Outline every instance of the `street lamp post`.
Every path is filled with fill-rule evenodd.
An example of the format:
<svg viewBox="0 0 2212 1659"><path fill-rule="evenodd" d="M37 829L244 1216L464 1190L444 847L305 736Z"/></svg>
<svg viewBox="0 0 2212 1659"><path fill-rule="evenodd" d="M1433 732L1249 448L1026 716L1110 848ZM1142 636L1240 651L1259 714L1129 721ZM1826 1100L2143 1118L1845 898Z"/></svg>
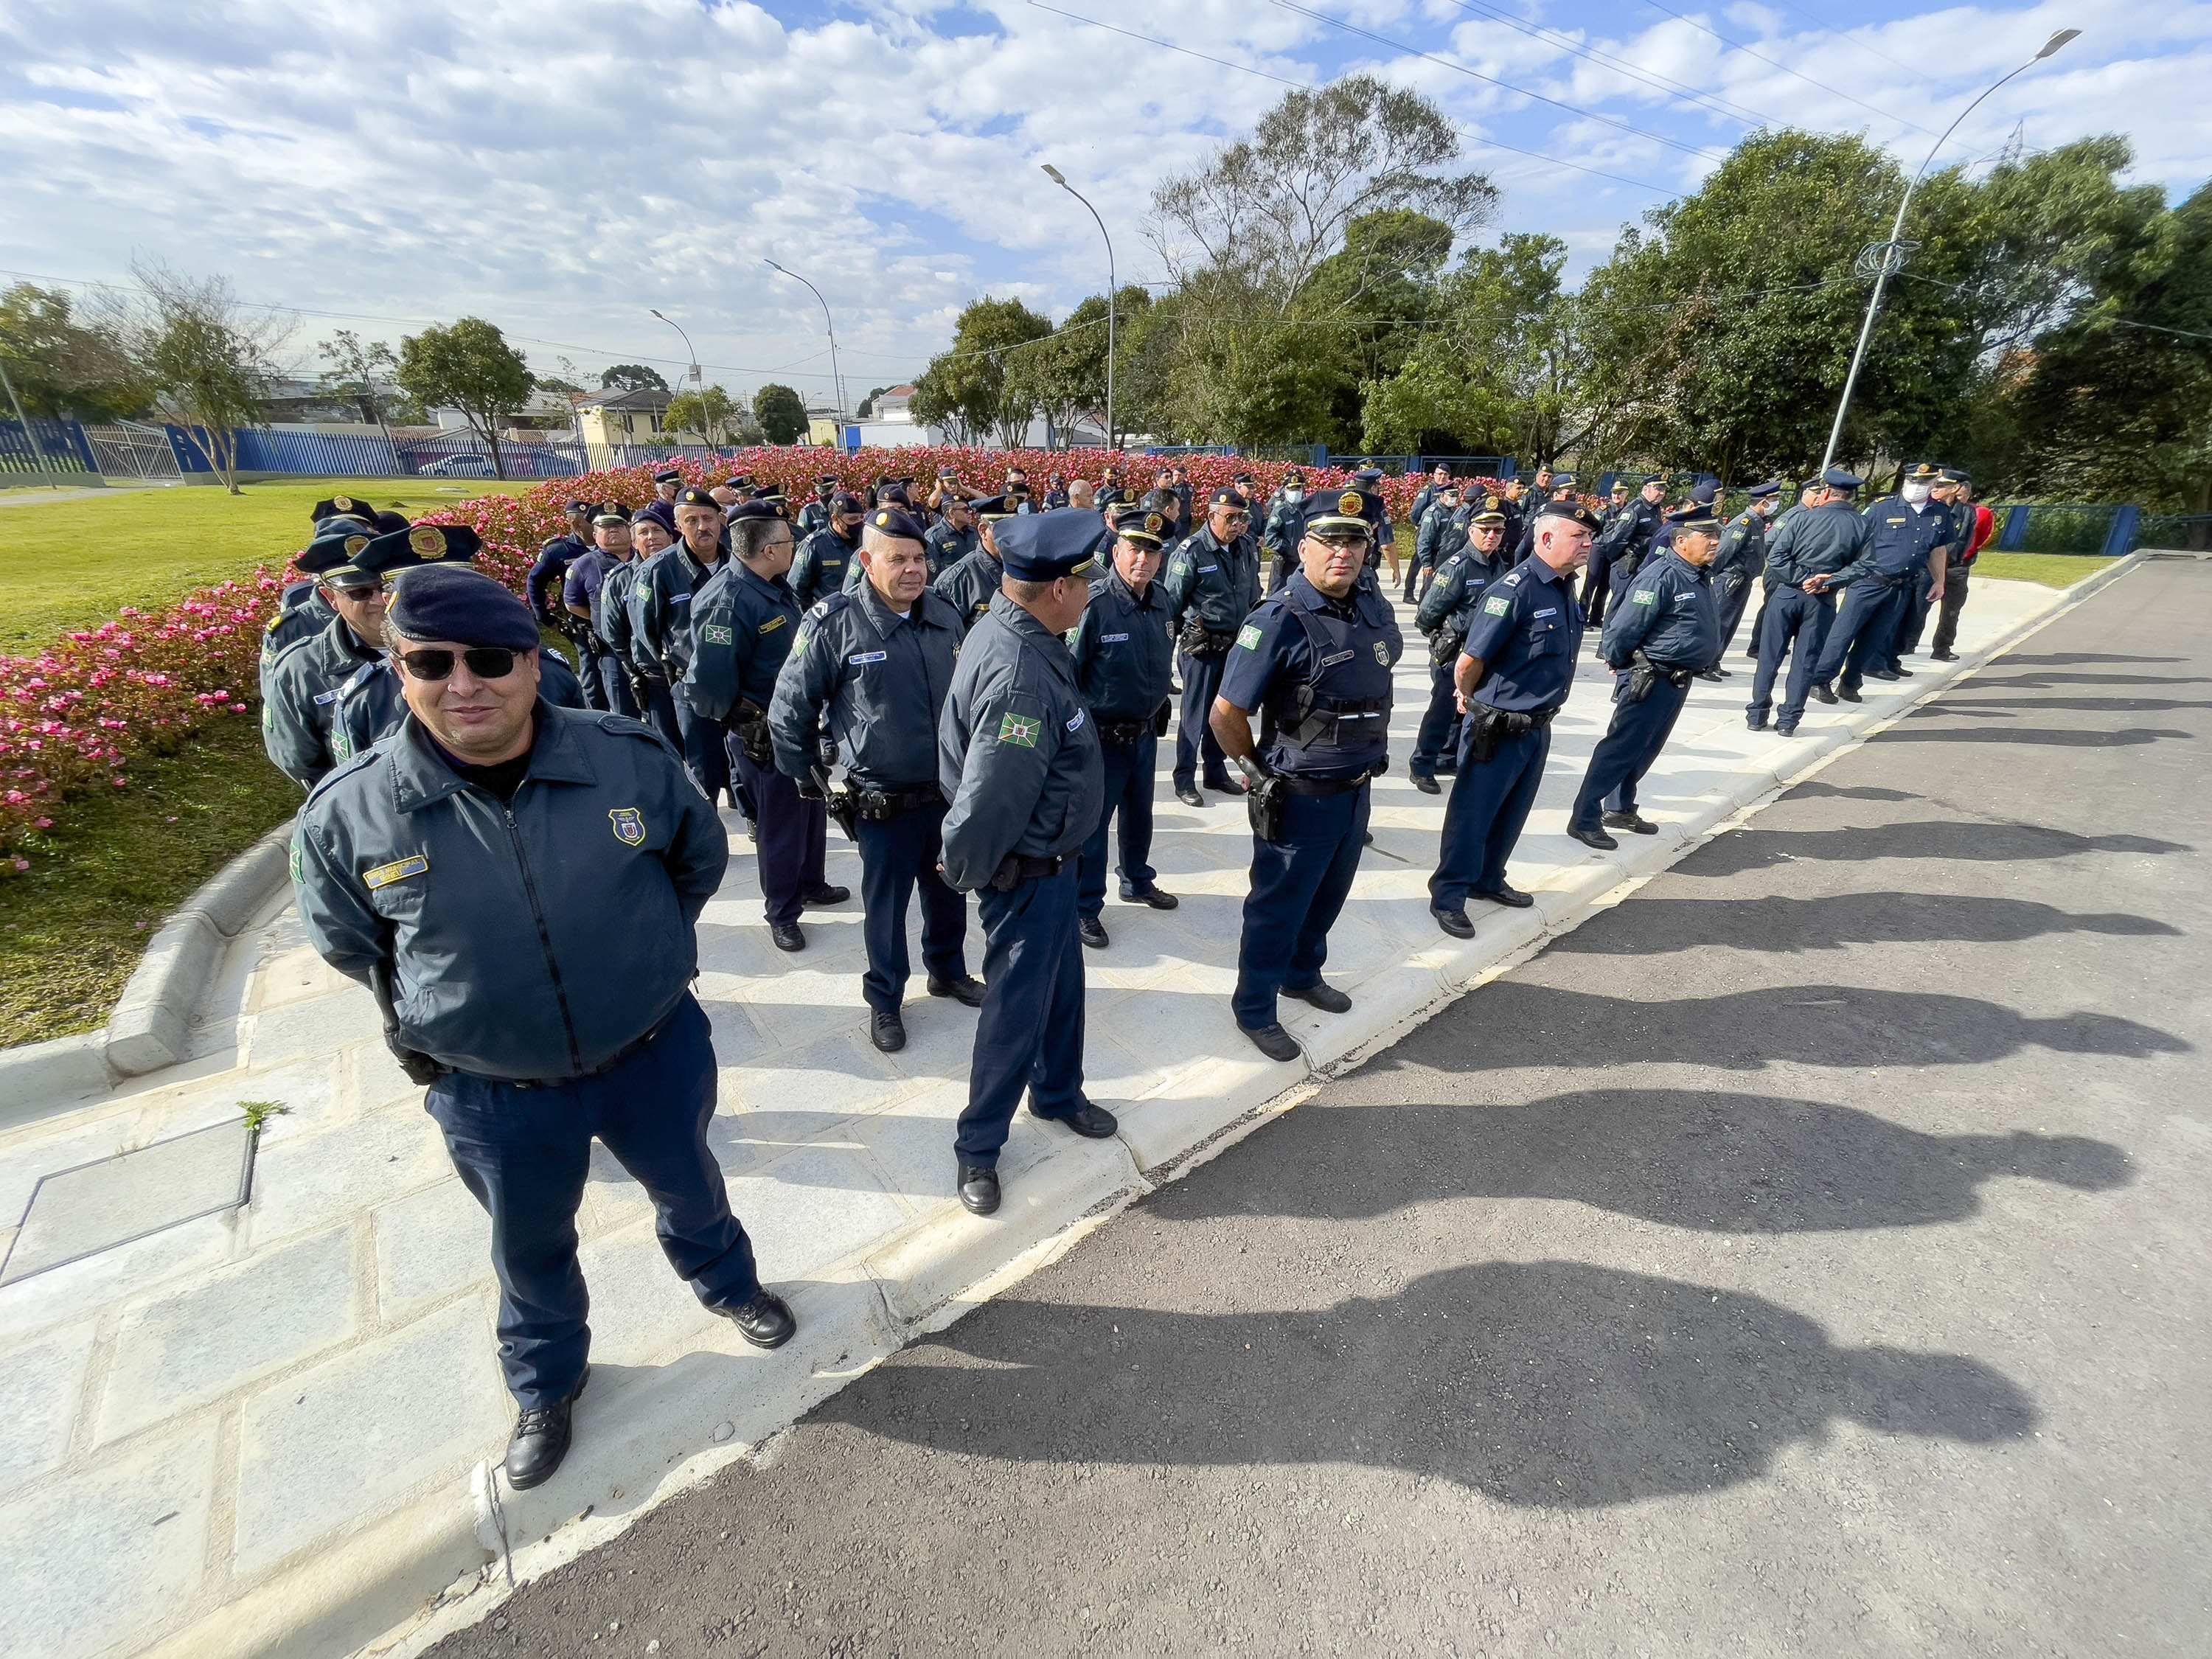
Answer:
<svg viewBox="0 0 2212 1659"><path fill-rule="evenodd" d="M1117 281L1112 243L1103 221L1096 208L1068 183L1058 169L1051 164L1043 164L1042 170L1058 185L1069 192L1085 206L1097 224L1106 245L1109 270L1109 281L1107 296L1109 338L1108 344L1106 401L1106 422L1109 449L1117 447L1117 436L1114 420L1115 329L1115 299Z"/></svg>
<svg viewBox="0 0 2212 1659"><path fill-rule="evenodd" d="M839 426L842 427L848 405L839 367L833 322L826 301L813 283L806 278L789 270L771 258L764 258L764 264L779 273L801 282L814 295L823 310L832 361L833 392L836 402ZM841 428L839 446L842 449L843 434Z"/></svg>
<svg viewBox="0 0 2212 1659"><path fill-rule="evenodd" d="M1864 251L1861 257L1875 256L1875 281L1820 470L1824 475L1834 459L1846 414L1889 275L1901 266L1907 247L1899 239L1912 194L1944 143L1972 110L2009 81L2053 54L2079 35L2079 30L2067 29L2056 33L2032 58L2000 78L1968 105L1938 138L1910 182L1900 202L1888 241Z"/></svg>
<svg viewBox="0 0 2212 1659"><path fill-rule="evenodd" d="M702 410L701 422L702 441L709 436L703 429L707 424L703 412L703 380L701 364L696 361L696 350L682 326L657 308L649 308L653 316L666 323L678 332L685 345L689 362L689 376L694 393L702 396ZM679 434L676 446L679 453L682 448ZM709 441L708 447L711 453L713 447Z"/></svg>

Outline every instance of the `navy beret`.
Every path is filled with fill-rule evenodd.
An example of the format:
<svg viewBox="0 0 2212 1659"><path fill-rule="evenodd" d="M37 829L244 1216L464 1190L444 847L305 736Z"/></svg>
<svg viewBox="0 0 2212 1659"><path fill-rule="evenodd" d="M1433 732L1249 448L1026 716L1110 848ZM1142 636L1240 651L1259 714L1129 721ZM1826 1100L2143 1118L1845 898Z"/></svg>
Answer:
<svg viewBox="0 0 2212 1659"><path fill-rule="evenodd" d="M757 498L736 505L730 511L728 516L732 524L751 520L781 520L784 516L779 501Z"/></svg>
<svg viewBox="0 0 2212 1659"><path fill-rule="evenodd" d="M840 489L833 494L829 504L831 513L840 514L853 514L864 513L866 509L861 496Z"/></svg>
<svg viewBox="0 0 2212 1659"><path fill-rule="evenodd" d="M407 528L410 523L404 514L392 511L380 511L375 515L374 526L379 534Z"/></svg>
<svg viewBox="0 0 2212 1659"><path fill-rule="evenodd" d="M538 649L541 642L538 624L523 602L492 577L467 566L429 565L409 572L395 584L386 613L387 629L409 641L446 641L466 647L499 647L519 650Z"/></svg>
<svg viewBox="0 0 2212 1659"><path fill-rule="evenodd" d="M1088 510L1069 507L1015 518L1000 523L994 532L994 540L1006 575L1018 580L1041 581L1088 574L1097 564L1091 550L1097 538L1097 518Z"/></svg>
<svg viewBox="0 0 2212 1659"><path fill-rule="evenodd" d="M1674 520L1675 531L1694 531L1714 534L1720 527L1720 521L1711 502L1695 502L1683 509Z"/></svg>
<svg viewBox="0 0 2212 1659"><path fill-rule="evenodd" d="M1214 491L1209 501L1209 507L1227 507L1237 511L1249 511L1249 501L1234 487L1224 487Z"/></svg>
<svg viewBox="0 0 2212 1659"><path fill-rule="evenodd" d="M926 538L926 532L919 522L901 505L880 506L868 515L866 522L866 527L890 538L921 541Z"/></svg>
<svg viewBox="0 0 2212 1659"><path fill-rule="evenodd" d="M1719 489L1717 483L1707 482L1697 485L1692 494L1692 501L1702 504L1710 504L1717 499Z"/></svg>

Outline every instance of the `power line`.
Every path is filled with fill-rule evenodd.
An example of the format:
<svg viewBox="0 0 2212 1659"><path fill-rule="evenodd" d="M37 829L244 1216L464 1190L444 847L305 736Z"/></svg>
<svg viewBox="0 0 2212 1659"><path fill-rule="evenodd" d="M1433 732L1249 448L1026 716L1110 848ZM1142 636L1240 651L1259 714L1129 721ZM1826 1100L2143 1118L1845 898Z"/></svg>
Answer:
<svg viewBox="0 0 2212 1659"><path fill-rule="evenodd" d="M1917 75L1924 71L1857 40L1855 36L1838 31L1804 7L1792 3L1792 0L1779 0L1787 9L1814 23L1816 27L1831 37L1857 47L1862 51L1896 67Z"/></svg>
<svg viewBox="0 0 2212 1659"><path fill-rule="evenodd" d="M1726 37L1704 23L1674 10L1655 0L1644 0L1656 9L1808 85L1843 99L1889 121L1927 135L1929 130L1881 109L1838 88L1812 79L1790 67Z"/></svg>
<svg viewBox="0 0 2212 1659"><path fill-rule="evenodd" d="M1556 108L1578 118L1591 120L1702 159L1720 159L1720 154L1705 147L1692 145L1503 81L1443 57L1327 15L1290 0L1267 0L1277 8L1431 63L1508 92Z"/></svg>

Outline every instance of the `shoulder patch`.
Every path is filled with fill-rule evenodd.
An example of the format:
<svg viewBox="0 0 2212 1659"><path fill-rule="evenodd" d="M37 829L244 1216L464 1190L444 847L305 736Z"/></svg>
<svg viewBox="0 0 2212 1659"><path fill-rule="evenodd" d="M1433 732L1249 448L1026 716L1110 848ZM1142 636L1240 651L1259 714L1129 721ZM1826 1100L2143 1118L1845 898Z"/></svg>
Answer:
<svg viewBox="0 0 2212 1659"><path fill-rule="evenodd" d="M728 624L707 623L701 626L700 635L702 642L709 644L729 645L733 643L733 630Z"/></svg>
<svg viewBox="0 0 2212 1659"><path fill-rule="evenodd" d="M1655 590L1648 588L1639 588L1632 592L1632 602L1637 605L1649 606L1656 604L1656 594Z"/></svg>
<svg viewBox="0 0 2212 1659"><path fill-rule="evenodd" d="M1257 651L1262 637L1262 630L1258 624L1248 623L1240 630L1237 641L1238 647L1249 651Z"/></svg>
<svg viewBox="0 0 2212 1659"><path fill-rule="evenodd" d="M1003 715L997 732L997 739L1002 743L1031 748L1036 747L1041 722L1038 719L1023 716L1009 712Z"/></svg>
<svg viewBox="0 0 2212 1659"><path fill-rule="evenodd" d="M1497 617L1508 615L1511 608L1511 600L1504 595L1492 595L1484 599L1482 608L1484 614Z"/></svg>

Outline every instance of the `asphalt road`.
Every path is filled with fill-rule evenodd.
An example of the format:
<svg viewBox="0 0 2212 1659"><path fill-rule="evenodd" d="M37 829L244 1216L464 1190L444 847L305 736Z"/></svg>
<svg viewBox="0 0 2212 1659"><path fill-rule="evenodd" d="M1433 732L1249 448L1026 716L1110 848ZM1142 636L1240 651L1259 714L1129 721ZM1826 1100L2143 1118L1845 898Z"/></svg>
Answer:
<svg viewBox="0 0 2212 1659"><path fill-rule="evenodd" d="M2212 725L2212 565L2150 564L1276 1122L1150 1198L1006 1296L861 1378L749 1462L522 1593L438 1653L662 1654L1186 1653L2201 1655L2212 1644L2207 1214L2212 1207L2212 899L2206 732Z"/></svg>

